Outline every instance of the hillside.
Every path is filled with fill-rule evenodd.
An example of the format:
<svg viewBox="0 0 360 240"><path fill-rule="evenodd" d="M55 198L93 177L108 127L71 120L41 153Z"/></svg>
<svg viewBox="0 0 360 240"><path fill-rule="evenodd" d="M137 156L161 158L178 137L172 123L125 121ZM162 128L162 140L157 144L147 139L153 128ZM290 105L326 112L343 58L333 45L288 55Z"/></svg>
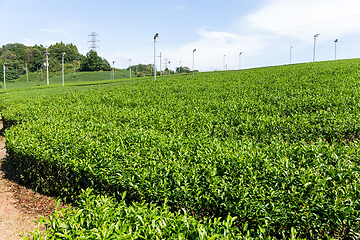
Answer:
<svg viewBox="0 0 360 240"><path fill-rule="evenodd" d="M30 73L28 82L26 75L22 75L22 76L15 80L7 81L6 84L7 90L32 87L39 86L47 86L46 74L45 70L41 75L41 72L35 73ZM106 80L111 79L112 72L108 71L88 72L76 72L75 74L71 71L67 71L64 77L65 84L80 82L89 82ZM49 76L49 84L51 85L58 84L62 84L62 76L61 72L50 72ZM130 78L130 73L126 70L116 69L115 74L115 79L121 79ZM3 82L0 82L0 89L4 88L3 87Z"/></svg>
<svg viewBox="0 0 360 240"><path fill-rule="evenodd" d="M0 94L0 111L5 121L5 138L9 156L7 162L18 180L43 193L60 196L77 203L77 208L57 212L47 226L47 236L52 237L74 238L84 236L96 239L142 238L147 239L249 239L256 237L260 239L275 238L298 239L332 238L343 239L360 237L360 178L358 142L360 134L360 81L359 59L336 61L180 76L164 76L157 79L145 78L128 81L106 82L102 84L40 89L35 88Z"/></svg>

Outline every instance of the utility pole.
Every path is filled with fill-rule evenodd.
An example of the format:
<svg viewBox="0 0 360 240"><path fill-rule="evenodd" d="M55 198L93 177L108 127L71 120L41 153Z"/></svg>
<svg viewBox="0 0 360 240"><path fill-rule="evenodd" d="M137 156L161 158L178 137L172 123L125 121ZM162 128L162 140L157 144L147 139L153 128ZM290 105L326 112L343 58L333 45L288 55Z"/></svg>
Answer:
<svg viewBox="0 0 360 240"><path fill-rule="evenodd" d="M29 81L28 77L28 73L27 64L26 65L26 70L27 82Z"/></svg>
<svg viewBox="0 0 360 240"><path fill-rule="evenodd" d="M159 34L157 32L154 37L154 80L156 80L156 39L159 38Z"/></svg>
<svg viewBox="0 0 360 240"><path fill-rule="evenodd" d="M292 63L292 50L293 46L291 46L290 49L290 66Z"/></svg>
<svg viewBox="0 0 360 240"><path fill-rule="evenodd" d="M113 61L113 79L115 79L114 75L115 71L115 66L114 65L116 61Z"/></svg>
<svg viewBox="0 0 360 240"><path fill-rule="evenodd" d="M194 74L194 55L196 51L196 49L194 49L193 52L193 76Z"/></svg>
<svg viewBox="0 0 360 240"><path fill-rule="evenodd" d="M131 59L129 59L130 71L130 79L131 77Z"/></svg>
<svg viewBox="0 0 360 240"><path fill-rule="evenodd" d="M4 83L4 90L6 90L6 76L5 71L6 73L6 67L7 63L5 61L3 65L3 69Z"/></svg>
<svg viewBox="0 0 360 240"><path fill-rule="evenodd" d="M313 62L315 62L315 52L316 40L318 36L319 38L320 33L316 34L314 36L314 43L313 58Z"/></svg>
<svg viewBox="0 0 360 240"><path fill-rule="evenodd" d="M48 53L48 49L47 47L45 52L46 58L46 62L47 76L47 85L49 85L49 79L48 66L49 66L48 59L49 61L48 56L50 53Z"/></svg>
<svg viewBox="0 0 360 240"><path fill-rule="evenodd" d="M160 62L160 75L162 75L162 53L159 54Z"/></svg>
<svg viewBox="0 0 360 240"><path fill-rule="evenodd" d="M62 86L64 86L64 57L66 53L64 51L62 54Z"/></svg>
<svg viewBox="0 0 360 240"><path fill-rule="evenodd" d="M337 51L336 50L338 49L336 49L338 41L338 39L336 39L334 40L335 46L335 60L337 60Z"/></svg>
<svg viewBox="0 0 360 240"><path fill-rule="evenodd" d="M223 60L223 70L226 70L226 59L225 61L226 55L224 55Z"/></svg>

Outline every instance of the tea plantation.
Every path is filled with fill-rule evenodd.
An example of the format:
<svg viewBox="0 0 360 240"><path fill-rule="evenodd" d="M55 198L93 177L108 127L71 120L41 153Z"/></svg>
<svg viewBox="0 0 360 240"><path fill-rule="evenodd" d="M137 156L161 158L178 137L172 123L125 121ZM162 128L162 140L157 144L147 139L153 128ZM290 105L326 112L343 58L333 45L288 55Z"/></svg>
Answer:
<svg viewBox="0 0 360 240"><path fill-rule="evenodd" d="M359 147L360 125L360 59L355 59L234 71L206 73L195 75L163 77L156 80L148 79L91 86L75 86L56 89L35 89L0 94L0 110L6 124L5 138L9 156L7 160L12 174L38 191L67 198L75 203L74 207L57 212L50 220L46 220L47 230L33 232L34 238L61 239L263 239L332 239L360 238L360 156Z"/></svg>

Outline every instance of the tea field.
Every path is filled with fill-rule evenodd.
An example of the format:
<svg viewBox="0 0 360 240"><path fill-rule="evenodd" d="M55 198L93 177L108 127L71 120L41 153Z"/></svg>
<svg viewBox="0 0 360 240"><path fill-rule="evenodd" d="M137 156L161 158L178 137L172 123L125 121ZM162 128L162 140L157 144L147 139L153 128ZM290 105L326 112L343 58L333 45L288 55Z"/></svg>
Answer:
<svg viewBox="0 0 360 240"><path fill-rule="evenodd" d="M22 92L7 92L0 94L0 110L6 125L5 138L9 156L7 160L13 175L40 192L64 197L74 202L76 207L56 212L51 220L43 220L47 225L47 232L34 232L34 238L65 239L246 239L254 238L263 239L347 239L360 237L360 154L359 150L360 122L360 59L354 59L233 71L205 73L195 75L159 77L156 81L149 79L90 86L67 86L58 92L53 89L29 89Z"/></svg>

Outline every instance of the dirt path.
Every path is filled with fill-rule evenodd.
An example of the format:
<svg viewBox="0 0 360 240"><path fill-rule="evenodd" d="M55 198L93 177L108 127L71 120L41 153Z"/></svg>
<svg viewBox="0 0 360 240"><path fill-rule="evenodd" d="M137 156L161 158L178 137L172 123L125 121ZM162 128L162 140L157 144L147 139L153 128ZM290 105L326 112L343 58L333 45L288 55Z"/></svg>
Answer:
<svg viewBox="0 0 360 240"><path fill-rule="evenodd" d="M4 138L2 134L3 123L0 115L0 240L14 240L19 239L35 229L38 225L32 221L40 219L40 215L45 216L50 214L54 208L54 201L53 199L39 194L6 178L5 179L6 163L2 160L6 160L6 152Z"/></svg>

